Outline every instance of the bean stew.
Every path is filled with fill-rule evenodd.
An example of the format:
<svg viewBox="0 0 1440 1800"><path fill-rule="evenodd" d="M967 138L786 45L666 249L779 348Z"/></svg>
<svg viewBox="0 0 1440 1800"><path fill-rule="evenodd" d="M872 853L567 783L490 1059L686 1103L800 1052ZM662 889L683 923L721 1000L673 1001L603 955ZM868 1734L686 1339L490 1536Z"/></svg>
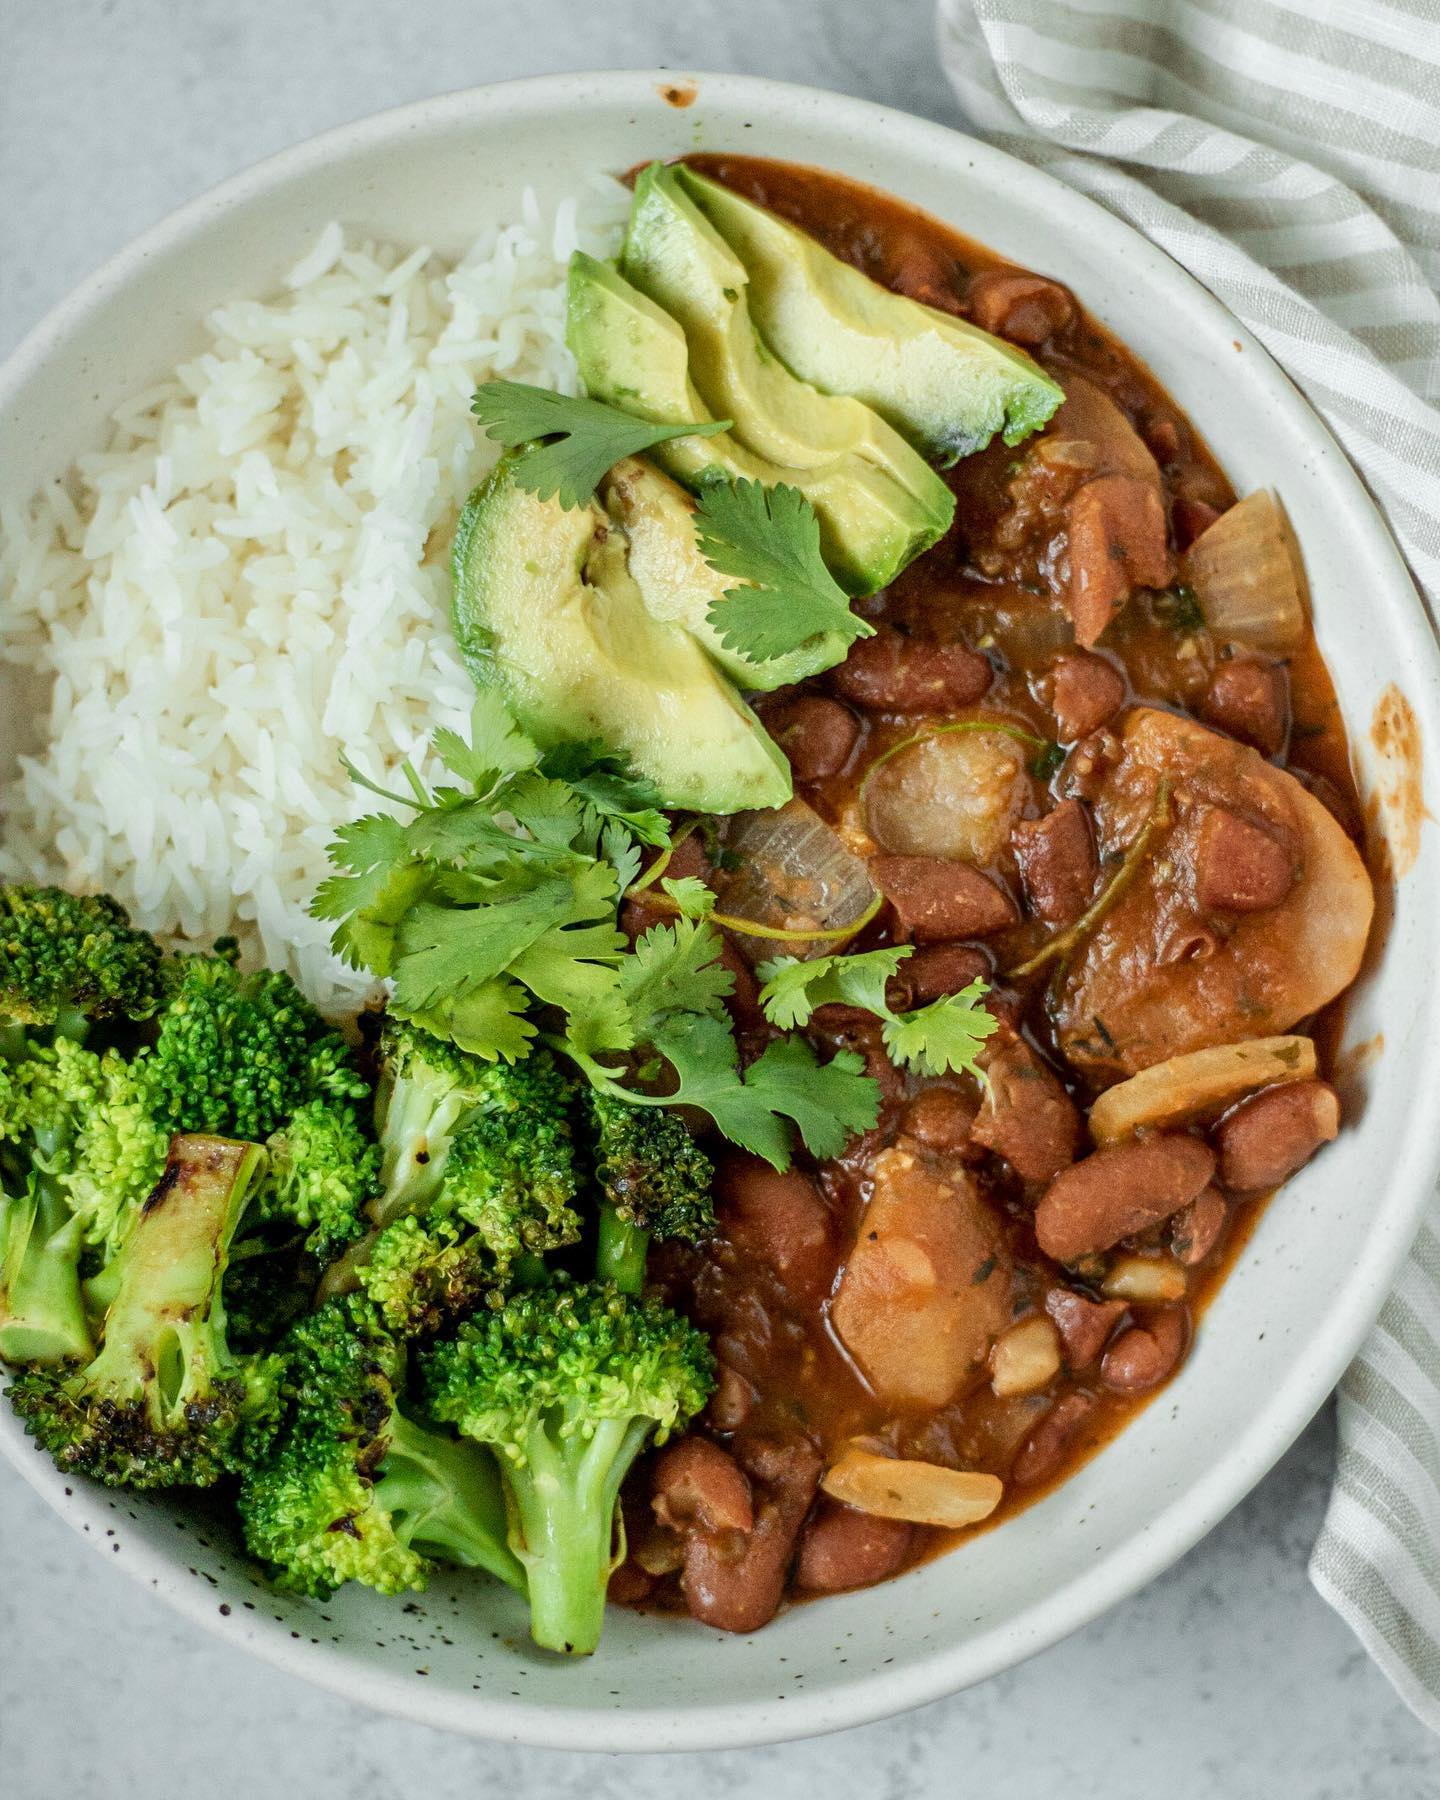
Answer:
<svg viewBox="0 0 1440 1800"><path fill-rule="evenodd" d="M847 948L912 945L888 999L917 1008L983 979L998 1026L986 1043L982 1077L922 1077L891 1066L874 1013L832 1003L808 1025L816 1047L856 1049L883 1090L879 1123L832 1161L779 1172L739 1150L720 1158L714 1238L659 1247L654 1262L665 1295L712 1335L721 1378L701 1425L640 1464L625 1493L628 1557L612 1577L611 1598L750 1632L792 1597L874 1584L1038 1497L1103 1445L1184 1363L1211 1295L1267 1196L1344 1126L1331 1063L1334 1012L1363 957L1374 908L1343 724L1306 615L1297 551L1270 495L1237 498L1197 431L1146 370L1058 282L1014 267L895 199L813 169L718 154L691 164L798 225L875 280L1023 346L1064 386L1066 401L1041 433L961 460L946 475L958 502L955 527L887 589L855 604L875 630L836 668L755 703L792 767L795 815L884 899ZM669 870L706 879L734 915L767 856L733 824L687 836ZM753 969L775 946L727 934L735 1028L751 1057L769 1040ZM797 931L834 921L824 893L771 879L771 918ZM641 895L622 920L632 933L656 921Z"/></svg>

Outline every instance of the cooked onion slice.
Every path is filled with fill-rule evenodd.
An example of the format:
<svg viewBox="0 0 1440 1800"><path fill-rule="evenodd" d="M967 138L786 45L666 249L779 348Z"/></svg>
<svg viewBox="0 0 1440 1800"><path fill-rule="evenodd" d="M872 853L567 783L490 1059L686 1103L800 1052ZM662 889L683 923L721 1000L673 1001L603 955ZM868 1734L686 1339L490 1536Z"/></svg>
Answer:
<svg viewBox="0 0 1440 1800"><path fill-rule="evenodd" d="M1288 1034L1217 1046L1177 1056L1152 1066L1106 1090L1093 1102L1089 1116L1090 1132L1098 1145L1112 1144L1129 1137L1143 1127L1161 1127L1222 1110L1246 1094L1268 1086L1313 1077L1317 1067L1315 1044L1307 1037Z"/></svg>
<svg viewBox="0 0 1440 1800"><path fill-rule="evenodd" d="M1043 1314L1033 1314L1009 1328L996 1342L991 1351L990 1365L993 1391L1000 1397L1030 1394L1043 1389L1058 1372L1061 1365L1060 1343L1056 1329L1050 1318Z"/></svg>
<svg viewBox="0 0 1440 1800"><path fill-rule="evenodd" d="M958 1470L920 1461L890 1458L853 1446L845 1450L823 1477L821 1485L832 1497L859 1510L874 1515L951 1529L972 1525L989 1516L1003 1497L1003 1482L992 1474Z"/></svg>
<svg viewBox="0 0 1440 1800"><path fill-rule="evenodd" d="M1107 1297L1141 1305L1171 1303L1184 1297L1187 1290L1187 1278L1184 1268L1170 1256L1145 1256L1130 1254L1116 1258L1103 1278L1102 1291Z"/></svg>
<svg viewBox="0 0 1440 1800"><path fill-rule="evenodd" d="M722 891L722 912L766 928L780 937L784 954L803 957L829 952L873 915L879 896L863 861L852 854L836 833L806 803L794 798L784 808L740 814L729 825L724 848L739 865ZM744 951L758 961L777 955L776 938L744 935L739 940Z"/></svg>
<svg viewBox="0 0 1440 1800"><path fill-rule="evenodd" d="M1282 509L1272 493L1260 489L1232 507L1210 526L1185 553L1181 576L1192 588L1209 630L1218 638L1268 650L1285 651L1295 648L1305 636L1305 609L1301 594L1300 574Z"/></svg>
<svg viewBox="0 0 1440 1800"><path fill-rule="evenodd" d="M1009 840L1013 824L1022 814L1033 789L1028 766L1044 742L1003 725L991 727L982 720L954 722L919 734L888 751L867 773L861 791L869 832L884 850L900 855L927 856L981 864L993 861Z"/></svg>

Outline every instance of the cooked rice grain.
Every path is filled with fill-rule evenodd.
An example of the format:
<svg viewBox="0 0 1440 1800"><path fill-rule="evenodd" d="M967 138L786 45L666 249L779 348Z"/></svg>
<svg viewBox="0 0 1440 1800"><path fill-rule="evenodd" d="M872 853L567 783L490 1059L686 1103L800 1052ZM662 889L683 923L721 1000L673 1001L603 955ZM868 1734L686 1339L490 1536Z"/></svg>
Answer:
<svg viewBox="0 0 1440 1800"><path fill-rule="evenodd" d="M271 301L237 300L210 315L207 350L116 411L110 443L25 505L0 511L0 624L12 681L38 715L30 741L47 747L22 759L0 798L0 877L110 890L163 937L197 944L234 929L253 952L291 971L320 1005L343 1008L367 987L329 953L328 930L306 913L335 826L375 803L344 776L341 750L383 782L406 756L433 777L427 742L437 726L464 727L472 693L449 630L448 550L459 506L496 454L468 412L474 386L495 375L573 390L574 367L563 343L565 264L575 246L611 253L629 196L606 180L545 218L529 194L518 221L488 230L457 265L428 252L353 240L332 222Z"/></svg>

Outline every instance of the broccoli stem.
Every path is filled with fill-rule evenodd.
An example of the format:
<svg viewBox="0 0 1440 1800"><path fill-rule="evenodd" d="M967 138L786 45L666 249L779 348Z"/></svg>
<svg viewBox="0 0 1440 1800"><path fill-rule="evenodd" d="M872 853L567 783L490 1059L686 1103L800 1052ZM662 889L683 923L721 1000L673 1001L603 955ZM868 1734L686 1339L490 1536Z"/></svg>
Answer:
<svg viewBox="0 0 1440 1800"><path fill-rule="evenodd" d="M596 1255L596 1273L600 1279L612 1281L623 1294L640 1295L643 1289L651 1232L621 1218L614 1206L602 1205L599 1210L598 1233Z"/></svg>
<svg viewBox="0 0 1440 1800"><path fill-rule="evenodd" d="M0 1199L0 1359L19 1364L88 1361L94 1352L83 1302L78 1267L83 1238L83 1220L71 1213L54 1184L43 1176L32 1181L27 1194Z"/></svg>
<svg viewBox="0 0 1440 1800"><path fill-rule="evenodd" d="M592 1654L601 1639L609 1575L623 1555L623 1526L618 1511L619 1488L654 1427L649 1418L595 1420L587 1438L578 1427L565 1436L536 1428L526 1436L527 1466L506 1472L524 1547L518 1553L527 1570L533 1639L540 1647L575 1656Z"/></svg>
<svg viewBox="0 0 1440 1800"><path fill-rule="evenodd" d="M463 1567L481 1567L523 1594L526 1586L526 1571L508 1545L508 1522L503 1488L492 1454L480 1446L446 1437L417 1425L396 1411L389 1429L389 1446L372 1491L375 1503L395 1519L397 1535L418 1552Z"/></svg>

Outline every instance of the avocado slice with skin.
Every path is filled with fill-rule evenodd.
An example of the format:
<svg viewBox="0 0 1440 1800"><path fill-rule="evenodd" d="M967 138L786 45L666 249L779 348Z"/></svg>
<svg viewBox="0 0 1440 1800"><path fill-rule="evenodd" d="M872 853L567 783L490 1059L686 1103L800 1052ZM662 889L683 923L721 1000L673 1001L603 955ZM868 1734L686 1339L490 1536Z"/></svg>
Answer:
<svg viewBox="0 0 1440 1800"><path fill-rule="evenodd" d="M453 552L453 621L458 646L476 685L497 690L523 729L543 748L565 741L600 739L651 780L668 806L724 814L783 805L792 793L788 762L726 676L685 624L653 614L629 563L626 533L595 502L567 511L554 499L542 501L515 481L516 457L505 457L470 498L460 519Z"/></svg>
<svg viewBox="0 0 1440 1800"><path fill-rule="evenodd" d="M750 313L762 339L792 372L828 394L849 394L866 403L921 449L949 462L983 448L998 432L1012 446L1045 424L1064 400L1063 389L1028 355L961 319L885 288L832 254L806 232L724 186L681 164L671 171L676 185L718 234L746 272Z"/></svg>
<svg viewBox="0 0 1440 1800"><path fill-rule="evenodd" d="M817 511L824 557L841 585L851 594L866 594L882 586L944 531L953 512L953 498L935 476L945 495L944 517L917 519L914 505L883 472L850 455L807 467L782 466L747 448L733 431L700 438L683 436L652 447L649 458L694 491L714 476L794 486ZM692 380L689 344L677 321L633 286L612 266L577 251L570 261L566 337L588 395L660 424L707 423L719 416L708 409Z"/></svg>
<svg viewBox="0 0 1440 1800"><path fill-rule="evenodd" d="M849 646L837 633L821 633L788 655L756 663L726 647L709 618L709 609L732 588L749 584L714 569L701 554L693 518L696 503L685 489L647 461L633 456L616 465L601 484L598 497L610 519L621 528L628 543L628 566L653 617L685 626L719 666L745 691L768 692L828 669L844 660Z"/></svg>

